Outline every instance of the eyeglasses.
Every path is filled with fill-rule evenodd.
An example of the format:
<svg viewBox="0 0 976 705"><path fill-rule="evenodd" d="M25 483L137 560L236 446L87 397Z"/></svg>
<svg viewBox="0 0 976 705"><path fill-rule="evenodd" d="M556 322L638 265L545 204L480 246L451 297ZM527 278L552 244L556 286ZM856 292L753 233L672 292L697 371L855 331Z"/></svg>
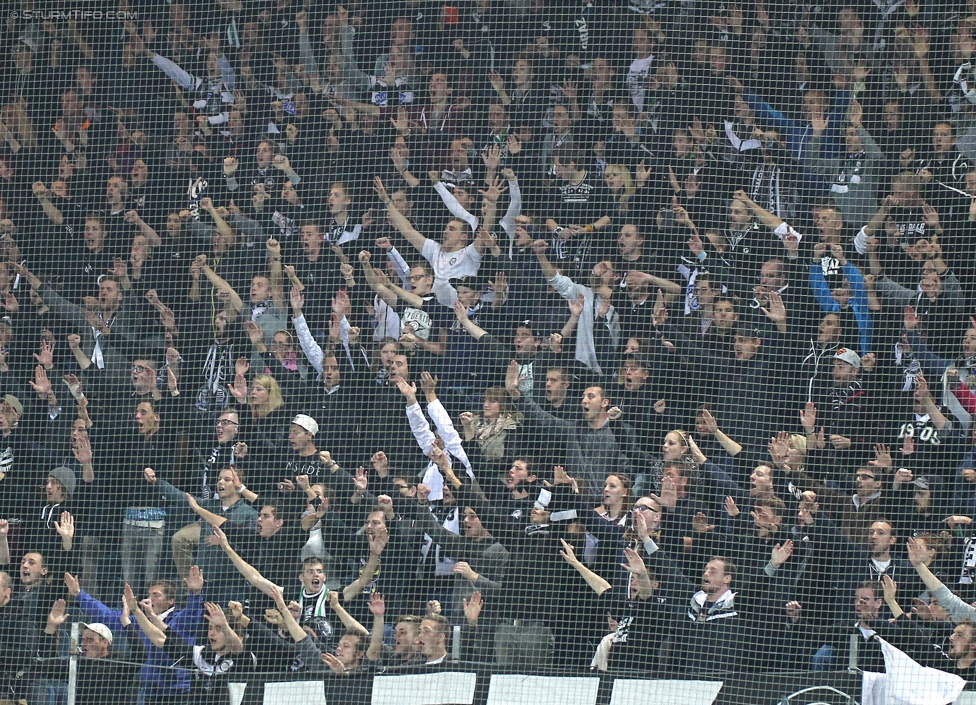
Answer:
<svg viewBox="0 0 976 705"><path fill-rule="evenodd" d="M141 373L145 372L150 371L150 368L140 365L133 365L131 369L132 373Z"/></svg>
<svg viewBox="0 0 976 705"><path fill-rule="evenodd" d="M418 281L427 277L426 273L421 275L409 275L409 277L408 277L410 281Z"/></svg>
<svg viewBox="0 0 976 705"><path fill-rule="evenodd" d="M239 426L238 422L235 422L231 420L224 419L216 421L216 426L220 427Z"/></svg>
<svg viewBox="0 0 976 705"><path fill-rule="evenodd" d="M652 512L659 513L660 510L650 506L638 505L633 507L633 512Z"/></svg>

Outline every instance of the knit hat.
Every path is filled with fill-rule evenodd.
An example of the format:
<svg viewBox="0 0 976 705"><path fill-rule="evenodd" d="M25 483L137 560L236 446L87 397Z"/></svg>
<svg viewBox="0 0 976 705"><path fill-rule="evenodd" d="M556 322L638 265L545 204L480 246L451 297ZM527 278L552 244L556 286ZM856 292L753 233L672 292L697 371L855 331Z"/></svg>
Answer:
<svg viewBox="0 0 976 705"><path fill-rule="evenodd" d="M843 361L858 369L862 368L861 358L855 351L845 348L839 348L835 354L833 359L838 359Z"/></svg>
<svg viewBox="0 0 976 705"><path fill-rule="evenodd" d="M77 484L76 477L74 471L69 468L64 466L60 466L51 470L48 474L48 477L57 480L62 486L69 496L73 496L75 492Z"/></svg>

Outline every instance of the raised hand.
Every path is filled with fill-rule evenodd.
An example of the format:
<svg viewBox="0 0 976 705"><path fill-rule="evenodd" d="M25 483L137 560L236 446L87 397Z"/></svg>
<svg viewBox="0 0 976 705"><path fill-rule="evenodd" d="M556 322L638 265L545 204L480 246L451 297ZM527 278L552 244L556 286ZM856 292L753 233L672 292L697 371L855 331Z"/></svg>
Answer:
<svg viewBox="0 0 976 705"><path fill-rule="evenodd" d="M939 214L934 207L927 203L923 203L923 218L926 225L936 231L940 229L941 225Z"/></svg>
<svg viewBox="0 0 976 705"><path fill-rule="evenodd" d="M195 565L191 567L187 576L183 581L188 591L195 593L200 593L204 587L204 575L200 567Z"/></svg>
<svg viewBox="0 0 976 705"><path fill-rule="evenodd" d="M553 473L554 479L553 484L557 486L562 485L571 485L576 481L570 477L563 466L558 465L553 467Z"/></svg>
<svg viewBox="0 0 976 705"><path fill-rule="evenodd" d="M359 466L353 479L354 486L359 493L365 493L368 488L368 477L366 469L362 466Z"/></svg>
<svg viewBox="0 0 976 705"><path fill-rule="evenodd" d="M338 657L328 651L321 654L321 659L335 675L346 675L346 668L338 658Z"/></svg>
<svg viewBox="0 0 976 705"><path fill-rule="evenodd" d="M886 603L891 603L896 602L897 590L897 584L889 575L885 574L882 578L884 598Z"/></svg>
<svg viewBox="0 0 976 705"><path fill-rule="evenodd" d="M373 184L374 190L380 200L385 204L389 204L391 200L386 190L382 180L379 176L374 176Z"/></svg>
<svg viewBox="0 0 976 705"><path fill-rule="evenodd" d="M65 511L60 514L59 521L54 522L54 527L56 531L62 538L62 539L70 541L75 536L75 527L73 517L69 512Z"/></svg>
<svg viewBox="0 0 976 705"><path fill-rule="evenodd" d="M778 467L782 467L786 461L790 447L790 435L787 431L782 431L772 438L768 445L768 450L774 464Z"/></svg>
<svg viewBox="0 0 976 705"><path fill-rule="evenodd" d="M400 376L396 376L395 378L396 385L398 389L404 396L410 405L416 403L416 396L417 388L415 384L409 383Z"/></svg>
<svg viewBox="0 0 976 705"><path fill-rule="evenodd" d="M672 508L676 506L677 500L677 487L673 478L666 476L661 479L661 491L660 496L656 498L662 507Z"/></svg>
<svg viewBox="0 0 976 705"><path fill-rule="evenodd" d="M375 616L384 616L386 608L385 600L382 594L378 592L374 592L371 596L369 604L369 611Z"/></svg>
<svg viewBox="0 0 976 705"><path fill-rule="evenodd" d="M776 544L771 552L771 557L770 561L774 566L778 567L784 564L791 556L793 552L793 544L792 540L788 540L781 544Z"/></svg>
<svg viewBox="0 0 976 705"><path fill-rule="evenodd" d="M494 144L482 152L482 159L489 173L493 173L497 171L501 161L501 145Z"/></svg>
<svg viewBox="0 0 976 705"><path fill-rule="evenodd" d="M474 591L469 599L462 598L464 615L469 624L473 624L477 622L483 609L484 605L483 597L481 591Z"/></svg>
<svg viewBox="0 0 976 705"><path fill-rule="evenodd" d="M624 549L624 555L628 562L620 564L625 570L632 574L640 576L647 574L647 570L646 565L641 556L637 551L632 548L628 547Z"/></svg>
<svg viewBox="0 0 976 705"><path fill-rule="evenodd" d="M912 565L917 567L918 565L923 564L927 553L925 545L914 538L909 538L906 545L909 560Z"/></svg>
<svg viewBox="0 0 976 705"><path fill-rule="evenodd" d="M379 557L389 542L389 532L385 529L381 529L369 535L368 540L370 554Z"/></svg>
<svg viewBox="0 0 976 705"><path fill-rule="evenodd" d="M506 370L505 387L511 396L517 395L519 392L519 386L524 379L520 375L520 367L517 361L511 360Z"/></svg>
<svg viewBox="0 0 976 705"><path fill-rule="evenodd" d="M429 397L435 394L437 383L438 385L439 378L431 375L428 371L423 371L421 374L421 388L425 395Z"/></svg>
<svg viewBox="0 0 976 705"><path fill-rule="evenodd" d="M917 315L913 306L905 306L903 310L903 321L905 330L909 331L916 330L921 320Z"/></svg>
<svg viewBox="0 0 976 705"><path fill-rule="evenodd" d="M775 291L768 291L768 308L761 306L761 311L772 321L777 324L786 322L787 316L787 312L781 295Z"/></svg>
<svg viewBox="0 0 976 705"><path fill-rule="evenodd" d="M28 382L41 400L47 399L52 390L51 384L43 366L39 364L35 366L35 375L34 380Z"/></svg>
<svg viewBox="0 0 976 705"><path fill-rule="evenodd" d="M581 564L575 553L574 547L565 540L561 538L559 543L564 547L560 550L560 554L569 565L574 566Z"/></svg>
<svg viewBox="0 0 976 705"><path fill-rule="evenodd" d="M216 603L208 602L204 604L205 610L203 617L206 620L213 626L217 628L223 628L228 627L226 617L220 605Z"/></svg>
<svg viewBox="0 0 976 705"><path fill-rule="evenodd" d="M45 370L49 370L53 368L53 354L55 347L55 341L46 339L42 340L39 353L34 353L33 356L37 361Z"/></svg>
<svg viewBox="0 0 976 705"><path fill-rule="evenodd" d="M712 532L716 527L715 525L709 525L707 516L702 512L697 512L692 519L692 527L695 532L702 533Z"/></svg>
<svg viewBox="0 0 976 705"><path fill-rule="evenodd" d="M815 431L817 416L817 410L815 404L812 402L807 402L804 408L800 412L800 416L801 424L807 434L811 434Z"/></svg>
<svg viewBox="0 0 976 705"><path fill-rule="evenodd" d="M59 629L67 620L69 615L67 609L64 599L58 599L53 604L47 618L47 624L46 633L51 634L56 634Z"/></svg>
<svg viewBox="0 0 976 705"><path fill-rule="evenodd" d="M881 468L889 468L893 466L889 447L881 443L875 445L873 449L875 457L876 458L867 464Z"/></svg>
<svg viewBox="0 0 976 705"><path fill-rule="evenodd" d="M302 290L297 285L293 285L290 289L289 296L290 304L296 315L301 313L304 303L304 298L302 294Z"/></svg>
<svg viewBox="0 0 976 705"><path fill-rule="evenodd" d="M64 582L69 595L72 597L76 597L80 594L81 590L80 584L77 576L73 576L67 572L64 575Z"/></svg>
<svg viewBox="0 0 976 705"><path fill-rule="evenodd" d="M383 478L387 477L389 470L389 460L384 451L376 451L371 457L370 461L373 468L379 477Z"/></svg>
<svg viewBox="0 0 976 705"><path fill-rule="evenodd" d="M584 297L582 293L574 300L568 300L568 307L573 317L578 318L582 315L584 308Z"/></svg>

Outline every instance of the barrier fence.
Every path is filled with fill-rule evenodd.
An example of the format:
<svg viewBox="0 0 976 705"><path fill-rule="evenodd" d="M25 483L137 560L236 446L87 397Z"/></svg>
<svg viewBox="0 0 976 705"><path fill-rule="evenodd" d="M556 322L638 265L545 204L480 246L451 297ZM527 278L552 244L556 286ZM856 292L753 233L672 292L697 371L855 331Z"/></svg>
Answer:
<svg viewBox="0 0 976 705"><path fill-rule="evenodd" d="M817 673L808 671L724 674L709 678L682 679L642 677L638 675L520 674L459 662L434 672L423 668L378 674L366 674L314 680L299 676L283 677L278 674L256 675L250 680L229 684L230 705L459 705L661 705L798 705L860 703L862 675L846 671ZM956 701L957 705L976 704L975 689L965 693Z"/></svg>

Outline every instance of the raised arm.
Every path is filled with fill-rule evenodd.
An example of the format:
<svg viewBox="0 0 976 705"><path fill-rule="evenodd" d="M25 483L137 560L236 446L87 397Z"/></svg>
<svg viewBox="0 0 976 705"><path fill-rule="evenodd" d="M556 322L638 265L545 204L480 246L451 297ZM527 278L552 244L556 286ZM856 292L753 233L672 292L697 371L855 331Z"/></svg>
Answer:
<svg viewBox="0 0 976 705"><path fill-rule="evenodd" d="M266 240L266 247L270 260L270 279L272 298L274 305L281 311L285 310L285 304L281 247L279 241L273 238Z"/></svg>
<svg viewBox="0 0 976 705"><path fill-rule="evenodd" d="M213 534L220 546L242 576L254 587L269 597L273 597L272 592L273 589L280 589L237 554L230 545L226 536L222 530L216 527L213 530Z"/></svg>
<svg viewBox="0 0 976 705"><path fill-rule="evenodd" d="M416 386L408 383L398 376L396 382L398 388L405 397L407 418L413 435L419 446L424 453L429 453L434 446L435 436L430 427L416 398Z"/></svg>
<svg viewBox="0 0 976 705"><path fill-rule="evenodd" d="M208 264L204 264L201 268L202 272L207 278L215 289L227 292L231 306L239 313L243 310L244 304L243 300L230 284L216 273Z"/></svg>
<svg viewBox="0 0 976 705"><path fill-rule="evenodd" d="M463 447L460 436L451 418L437 396L436 389L438 378L430 375L428 371L422 371L421 376L421 386L427 402L427 413L436 425L440 438L444 441L445 449L456 458L470 471L472 466Z"/></svg>
<svg viewBox="0 0 976 705"><path fill-rule="evenodd" d="M382 655L384 628L385 606L385 601L382 595L378 592L372 594L369 607L370 611L373 615L373 628L370 633L370 642L366 652L366 656L367 660L374 662L379 660Z"/></svg>
<svg viewBox="0 0 976 705"><path fill-rule="evenodd" d="M200 202L200 207L212 216L217 233L226 240L231 241L234 239L234 233L231 227L223 217L217 208L214 207L212 199L208 198L203 198Z"/></svg>
<svg viewBox="0 0 976 705"><path fill-rule="evenodd" d="M325 355L323 349L314 338L303 315L303 308L304 299L298 287L294 285L290 291L290 301L293 313L292 321L302 349L306 357L317 372L322 373Z"/></svg>
<svg viewBox="0 0 976 705"><path fill-rule="evenodd" d="M455 300L453 308L460 325L464 330L476 340L479 340L489 333L470 320L467 309L461 301Z"/></svg>
<svg viewBox="0 0 976 705"><path fill-rule="evenodd" d="M702 412L704 422L708 431L729 455L736 457L742 450L742 446L733 440L719 429L717 422L708 409L704 409Z"/></svg>
<svg viewBox="0 0 976 705"><path fill-rule="evenodd" d="M53 224L59 226L63 224L63 215L59 209L54 205L50 199L51 193L42 181L38 181L33 184L32 189L45 214Z"/></svg>
<svg viewBox="0 0 976 705"><path fill-rule="evenodd" d="M369 631L353 617L348 612L343 606L340 601L338 592L334 591L330 591L327 596L328 601L330 606L334 611L346 629L362 636L368 635Z"/></svg>
<svg viewBox="0 0 976 705"><path fill-rule="evenodd" d="M398 296L392 289L388 287L384 279L379 272L371 265L370 260L371 255L368 251L364 250L359 253L359 261L362 267L367 283L370 287L384 303L391 307L395 307L398 301Z"/></svg>
<svg viewBox="0 0 976 705"><path fill-rule="evenodd" d="M277 609L280 614L284 625L289 634L296 643L309 638L309 634L299 625L290 611L287 604L284 599L280 588L272 585L267 594L274 600Z"/></svg>
<svg viewBox="0 0 976 705"><path fill-rule="evenodd" d="M548 243L544 240L534 240L531 245L533 250L536 255L545 278L550 281L558 275L558 271L545 254L548 248Z"/></svg>
<svg viewBox="0 0 976 705"><path fill-rule="evenodd" d="M427 238L414 228L410 222L396 207L387 193L382 181L379 176L374 176L374 189L381 201L386 206L391 222L398 231L421 253Z"/></svg>
<svg viewBox="0 0 976 705"><path fill-rule="evenodd" d="M577 558L573 546L568 543L563 539L559 539L562 546L560 554L568 564L574 568L583 578L586 583L597 595L601 595L608 590L612 589L611 584L591 570Z"/></svg>
<svg viewBox="0 0 976 705"><path fill-rule="evenodd" d="M958 622L967 619L976 619L976 608L967 604L955 595L935 576L924 562L926 552L925 547L911 537L907 542L909 560L915 568L927 589L947 610L954 621Z"/></svg>
<svg viewBox="0 0 976 705"><path fill-rule="evenodd" d="M11 560L8 539L9 524L7 519L0 519L0 565L6 565L10 564Z"/></svg>
<svg viewBox="0 0 976 705"><path fill-rule="evenodd" d="M370 581L379 565L379 557L389 541L389 535L385 529L380 532L368 536L369 546L369 557L359 576L343 589L343 601L348 603L360 596Z"/></svg>
<svg viewBox="0 0 976 705"><path fill-rule="evenodd" d="M131 210L124 213L124 218L126 222L136 225L139 230L147 239L151 247L156 248L160 247L162 243L161 239L155 229L154 229L143 220L137 211Z"/></svg>
<svg viewBox="0 0 976 705"><path fill-rule="evenodd" d="M774 214L768 211L750 199L743 190L739 190L734 193L734 198L743 202L763 224L771 230L775 230L785 222Z"/></svg>
<svg viewBox="0 0 976 705"><path fill-rule="evenodd" d="M185 496L190 509L211 526L216 528L221 526L228 520L224 517L216 514L200 506L195 497L191 493L186 493Z"/></svg>
<svg viewBox="0 0 976 705"><path fill-rule="evenodd" d="M435 190L449 211L454 217L459 218L467 223L471 228L473 232L477 230L479 223L478 218L465 209L456 198L439 179L439 173L435 170L431 170L429 175L434 185Z"/></svg>
<svg viewBox="0 0 976 705"><path fill-rule="evenodd" d="M158 648L162 648L167 639L165 632L156 625L153 620L140 609L139 605L130 586L127 584L124 589L123 598L125 605L131 616L135 618L140 628L152 645Z"/></svg>

